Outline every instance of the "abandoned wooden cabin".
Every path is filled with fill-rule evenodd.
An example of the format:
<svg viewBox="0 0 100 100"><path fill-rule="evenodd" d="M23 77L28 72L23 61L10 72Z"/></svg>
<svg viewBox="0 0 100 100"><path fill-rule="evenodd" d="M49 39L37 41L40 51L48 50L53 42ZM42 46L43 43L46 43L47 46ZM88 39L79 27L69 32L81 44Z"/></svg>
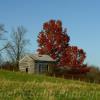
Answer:
<svg viewBox="0 0 100 100"><path fill-rule="evenodd" d="M33 54L31 55L27 55L22 58L19 62L19 70L22 72L33 73L42 74L40 73L45 73L51 71L52 71L52 65L53 67L56 61L49 56L47 55Z"/></svg>

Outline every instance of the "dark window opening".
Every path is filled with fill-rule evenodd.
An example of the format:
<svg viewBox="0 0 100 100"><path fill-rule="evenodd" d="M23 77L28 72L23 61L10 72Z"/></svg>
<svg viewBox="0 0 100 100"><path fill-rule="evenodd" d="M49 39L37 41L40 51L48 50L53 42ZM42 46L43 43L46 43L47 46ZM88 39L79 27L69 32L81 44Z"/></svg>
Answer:
<svg viewBox="0 0 100 100"><path fill-rule="evenodd" d="M48 65L46 64L39 64L39 68L38 69L40 73L48 72Z"/></svg>
<svg viewBox="0 0 100 100"><path fill-rule="evenodd" d="M39 72L41 72L41 64L39 64Z"/></svg>

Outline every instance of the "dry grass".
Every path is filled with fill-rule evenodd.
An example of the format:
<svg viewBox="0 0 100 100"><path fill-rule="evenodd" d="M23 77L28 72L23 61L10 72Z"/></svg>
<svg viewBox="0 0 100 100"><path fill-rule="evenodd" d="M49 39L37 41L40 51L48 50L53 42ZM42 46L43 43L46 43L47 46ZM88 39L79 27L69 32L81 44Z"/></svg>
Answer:
<svg viewBox="0 0 100 100"><path fill-rule="evenodd" d="M78 81L68 80L54 78L42 76L34 75L29 75L20 73L16 73L1 71L0 74L0 100L100 100L100 85L98 84L94 84L82 82ZM27 79L26 75L27 77L28 75L29 79ZM20 75L21 78L18 78ZM23 79L25 77L26 77L26 79ZM14 76L11 76L12 75Z"/></svg>

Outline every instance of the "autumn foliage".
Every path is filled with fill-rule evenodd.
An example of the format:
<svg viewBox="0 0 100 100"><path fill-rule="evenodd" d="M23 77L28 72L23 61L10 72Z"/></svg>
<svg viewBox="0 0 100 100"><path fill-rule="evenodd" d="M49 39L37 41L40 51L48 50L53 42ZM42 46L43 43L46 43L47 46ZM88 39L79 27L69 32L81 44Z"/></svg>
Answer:
<svg viewBox="0 0 100 100"><path fill-rule="evenodd" d="M86 57L85 51L84 53L83 49L80 49L76 46L70 46L69 44L70 38L67 33L66 28L65 30L62 26L62 22L59 20L55 21L57 20L50 20L50 21L43 24L43 30L39 33L37 41L38 41L39 49L38 47L38 52L41 54L46 54L50 55L53 59L57 60L57 66L64 67L68 67L68 66L73 69L73 68L77 69L81 72L85 72L89 71L89 68L85 67L87 66L83 64L84 61Z"/></svg>

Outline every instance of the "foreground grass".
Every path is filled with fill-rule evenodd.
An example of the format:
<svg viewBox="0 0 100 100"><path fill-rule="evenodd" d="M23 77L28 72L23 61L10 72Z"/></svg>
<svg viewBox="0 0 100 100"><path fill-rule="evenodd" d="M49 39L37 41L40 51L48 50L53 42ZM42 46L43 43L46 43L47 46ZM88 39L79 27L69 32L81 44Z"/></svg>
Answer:
<svg viewBox="0 0 100 100"><path fill-rule="evenodd" d="M100 100L100 85L98 84L93 84L77 81L70 80L66 80L58 78L47 77L42 75L31 75L23 73L16 72L18 73L5 71L0 71L0 100Z"/></svg>

